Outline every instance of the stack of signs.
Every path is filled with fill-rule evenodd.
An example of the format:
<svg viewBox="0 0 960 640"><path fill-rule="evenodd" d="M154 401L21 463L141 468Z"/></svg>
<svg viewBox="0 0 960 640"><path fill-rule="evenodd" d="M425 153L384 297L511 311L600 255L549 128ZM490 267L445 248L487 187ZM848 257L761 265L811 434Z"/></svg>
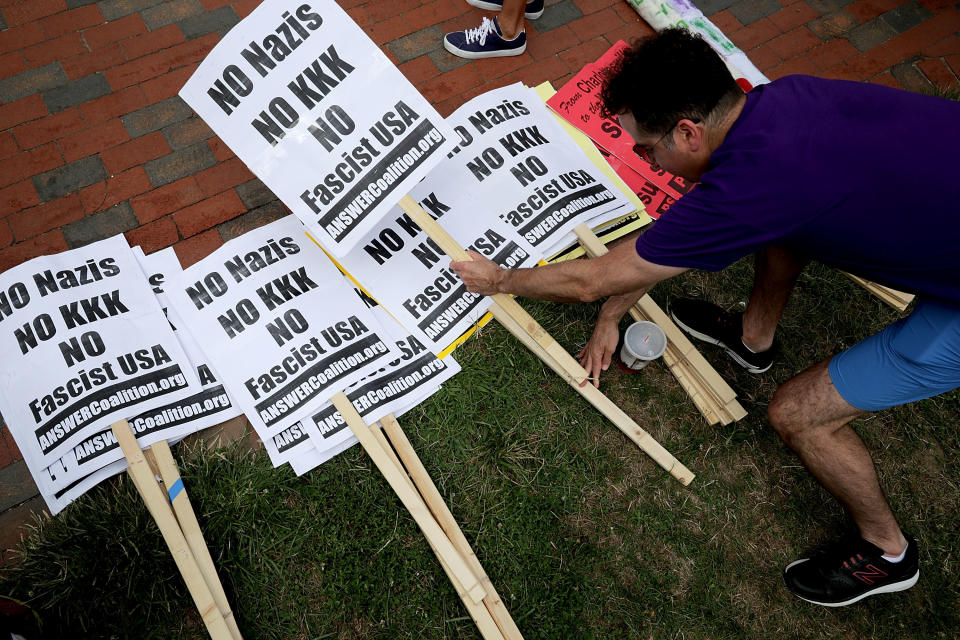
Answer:
<svg viewBox="0 0 960 640"><path fill-rule="evenodd" d="M415 188L410 194L458 243L508 268L532 267L545 255L551 255L576 241L572 229L580 223L596 226L635 210L562 129L535 92L518 84L488 92L471 100L447 119L459 138L459 146ZM339 259L339 265L433 352L441 354L485 313L492 299L470 293L451 270L441 249L397 207L361 241L359 247Z"/></svg>
<svg viewBox="0 0 960 640"><path fill-rule="evenodd" d="M453 131L342 9L329 0L293 7L281 0L266 0L218 44L180 93L183 98L292 211L331 255L341 258L364 251L371 235L397 250L384 228L384 214L393 222L399 214L394 205L453 149ZM436 390L458 368L451 358L440 363L433 355L442 339L428 342L422 330L406 331L381 312L379 322L320 250L309 242L303 228L291 218L235 240L186 273L174 301L256 428L275 464L288 462L301 473L356 442L328 401L334 393L346 389L361 415L371 421L406 409ZM275 244L283 265L250 263L242 274L238 263ZM461 333L478 319L470 313L476 305L462 299L453 306L468 317ZM326 376L323 368L348 358L354 363L340 375ZM445 289L437 274L429 278L432 296ZM407 219L404 236L418 228ZM336 328L343 325L354 332L352 337ZM528 246L516 255L529 256Z"/></svg>
<svg viewBox="0 0 960 640"><path fill-rule="evenodd" d="M0 409L51 512L56 513L96 483L124 468L123 456L109 425L127 417L141 446L182 437L202 427L205 414L216 414L218 421L230 416L222 394L200 386L195 368L181 346L132 251L121 235L77 249L24 263L0 275L0 357L5 364L0 376Z"/></svg>
<svg viewBox="0 0 960 640"><path fill-rule="evenodd" d="M555 112L591 138L617 173L645 205L648 214L656 218L677 199L693 187L690 183L659 168L655 169L634 151L634 142L615 119L603 117L599 95L606 78L614 71L629 47L624 42L620 41L594 63L587 65L546 102ZM650 92L656 91L657 87L647 87Z"/></svg>
<svg viewBox="0 0 960 640"><path fill-rule="evenodd" d="M482 195L486 207L496 212L505 223L544 256L550 256L577 242L572 229L582 222L594 228L636 210L614 185L595 167L544 106L535 90L516 84L481 95L465 104L447 119L460 139L451 162L441 166L450 189L460 188ZM431 174L430 182L438 182L439 178Z"/></svg>
<svg viewBox="0 0 960 640"><path fill-rule="evenodd" d="M344 392L366 423L372 424L391 413L398 417L425 400L439 390L442 383L461 370L450 355L440 361L415 337L407 332L388 314L371 299L360 292L355 291L372 309L389 339L396 345L400 354L398 358L387 363L365 378L347 388ZM298 476L304 474L358 441L332 403L327 402L318 412L264 443L275 467L288 461Z"/></svg>
<svg viewBox="0 0 960 640"><path fill-rule="evenodd" d="M277 465L301 457L300 468L318 464L350 445L348 431L336 429L338 437L324 437L313 417L324 411L333 395L383 372L396 373L405 356L396 344L395 333L387 332L362 299L319 248L309 239L298 219L289 216L233 240L188 269L170 277L167 289L170 303L202 348L232 396L243 409ZM386 383L392 396L407 384L405 373L399 383ZM359 409L370 397L363 395L356 399Z"/></svg>
<svg viewBox="0 0 960 640"><path fill-rule="evenodd" d="M481 318L492 302L491 298L468 292L464 284L449 267L449 260L440 248L397 206L361 243L359 248L340 259L340 266L395 317L414 336L433 353L442 354ZM515 268L536 265L540 255L489 210L484 202L476 200L463 188L463 184L441 179L443 165L412 191L411 195L463 246L471 248L504 267Z"/></svg>
<svg viewBox="0 0 960 640"><path fill-rule="evenodd" d="M222 39L179 93L236 154L284 202L328 251L342 257L377 223L379 219L453 148L452 133L437 113L358 26L331 0L318 0L296 7L283 0L266 0Z"/></svg>

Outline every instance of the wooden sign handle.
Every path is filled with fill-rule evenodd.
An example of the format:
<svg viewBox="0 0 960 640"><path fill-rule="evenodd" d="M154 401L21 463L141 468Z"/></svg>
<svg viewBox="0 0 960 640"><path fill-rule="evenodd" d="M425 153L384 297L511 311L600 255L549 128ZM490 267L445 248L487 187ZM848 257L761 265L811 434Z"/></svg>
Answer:
<svg viewBox="0 0 960 640"><path fill-rule="evenodd" d="M587 373L579 363L541 327L514 299L504 293L491 296L494 301L490 311L499 322L611 421L640 448L684 485L689 484L695 477L690 471L602 393L591 384L580 385L587 379ZM411 196L407 195L400 200L399 205L447 255L456 260L470 260L469 254L445 231L441 228Z"/></svg>
<svg viewBox="0 0 960 640"><path fill-rule="evenodd" d="M432 544L430 545L448 578L451 582L478 628L484 640L507 640L502 634L487 605L490 595L485 596L481 604L473 602L471 598L467 596L464 588L436 548ZM368 426L367 430L378 442L390 461L403 477L412 491L416 494L418 491L410 476L382 431L374 426ZM490 585L484 584L485 589L489 592ZM425 502L424 508L429 508ZM426 541L430 544L430 540Z"/></svg>
<svg viewBox="0 0 960 640"><path fill-rule="evenodd" d="M228 601L186 490L184 486L168 443L164 440L152 445L150 449L155 459L168 494L173 511L190 548L199 566L216 604L228 627L234 640L243 640Z"/></svg>
<svg viewBox="0 0 960 640"><path fill-rule="evenodd" d="M232 635L214 600L167 499L152 473L126 419L111 424L111 428L129 464L128 472L158 527L174 559L210 635L213 640L232 640Z"/></svg>
<svg viewBox="0 0 960 640"><path fill-rule="evenodd" d="M393 414L389 414L380 421L386 436L426 504L448 537L467 562L484 585L489 595L483 601L506 640L523 640L523 637L467 540L428 473Z"/></svg>
<svg viewBox="0 0 960 640"><path fill-rule="evenodd" d="M455 549L421 499L411 487L408 480L399 472L379 443L372 435L366 424L344 393L339 391L332 399L334 405L358 439L361 444L419 526L430 543L442 557L474 603L479 603L487 595L477 576L469 569L464 560Z"/></svg>
<svg viewBox="0 0 960 640"><path fill-rule="evenodd" d="M687 337L649 295L643 295L629 311L634 319L652 321L663 329L668 341L664 358L673 373L704 416L711 424L718 421L727 424L745 417L746 412L738 402L734 391L704 358ZM587 225L579 224L574 230L586 254L592 258L604 255L608 252L607 248Z"/></svg>

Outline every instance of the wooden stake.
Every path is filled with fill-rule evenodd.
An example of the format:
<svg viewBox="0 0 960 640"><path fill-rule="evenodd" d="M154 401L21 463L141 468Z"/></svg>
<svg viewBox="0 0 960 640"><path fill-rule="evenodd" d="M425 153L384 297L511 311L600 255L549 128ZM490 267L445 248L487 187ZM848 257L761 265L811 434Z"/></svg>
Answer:
<svg viewBox="0 0 960 640"><path fill-rule="evenodd" d="M693 474L596 388L591 384L580 385L588 378L584 368L508 295L497 294L492 297L494 303L489 310L495 318L610 420L657 463L686 486L692 480ZM456 260L470 260L469 254L444 230L428 215L412 197L405 195L398 204L428 235L448 256Z"/></svg>
<svg viewBox="0 0 960 640"><path fill-rule="evenodd" d="M905 311L915 297L913 294L908 294L873 282L849 273L843 272L845 275L890 306L901 312Z"/></svg>
<svg viewBox="0 0 960 640"><path fill-rule="evenodd" d="M478 604L487 595L478 578L472 572L446 536L420 497L411 487L407 478L397 469L352 404L343 392L339 392L331 399L334 405L358 439L361 444L417 523L430 543L448 566L473 602Z"/></svg>
<svg viewBox="0 0 960 640"><path fill-rule="evenodd" d="M156 523L174 559L210 635L213 640L232 640L232 635L214 600L197 563L178 524L168 501L152 473L127 421L124 419L112 424L111 428L129 464L128 472Z"/></svg>
<svg viewBox="0 0 960 640"><path fill-rule="evenodd" d="M167 441L161 441L152 445L150 449L155 459L168 494L174 513L220 612L228 627L234 640L243 640L218 575L187 493L184 487Z"/></svg>
<svg viewBox="0 0 960 640"><path fill-rule="evenodd" d="M559 362L566 363L566 358L573 362L572 366L567 367L568 373L581 382L586 379L588 373L530 316L510 295L498 294L491 297L541 348ZM468 253L442 228L428 214L411 196L406 195L399 201L399 205L424 232L452 259L462 261L471 259Z"/></svg>
<svg viewBox="0 0 960 640"><path fill-rule="evenodd" d="M668 342L664 360L702 414L710 424L717 422L727 424L745 417L746 412L736 400L736 394L732 389L703 357L686 336L648 295L644 295L629 312L635 320L645 320L653 322L663 329ZM587 225L581 223L574 230L587 255L592 258L604 255L609 251Z"/></svg>
<svg viewBox="0 0 960 640"><path fill-rule="evenodd" d="M466 594L462 585L435 547L431 544L431 548L434 552L446 574L454 587L485 640L506 640L502 634L486 603L490 599L489 595L479 604L472 601ZM411 490L417 493L417 488L410 476L382 431L374 426L367 426L368 431L377 440L391 462L405 479ZM490 585L484 585L489 593ZM424 508L430 508L425 502ZM421 498L423 494L418 494Z"/></svg>
<svg viewBox="0 0 960 640"><path fill-rule="evenodd" d="M546 364L567 381L569 385L587 400L658 464L684 485L688 485L694 478L694 474L681 463L590 382L581 386L574 378L568 375L562 365L554 360L517 326L509 315L500 313L495 302L490 310L502 325L522 342Z"/></svg>
<svg viewBox="0 0 960 640"><path fill-rule="evenodd" d="M489 595L483 601L493 616L504 637L508 640L523 640L523 637L499 596L468 541L452 515L444 500L393 414L389 414L379 422L384 428L386 436L421 495L441 527L484 585Z"/></svg>

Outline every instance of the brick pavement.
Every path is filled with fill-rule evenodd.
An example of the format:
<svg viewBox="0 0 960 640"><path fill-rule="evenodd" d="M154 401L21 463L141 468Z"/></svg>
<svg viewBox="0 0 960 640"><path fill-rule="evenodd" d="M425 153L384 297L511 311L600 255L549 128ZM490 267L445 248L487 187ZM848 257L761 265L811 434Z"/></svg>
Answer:
<svg viewBox="0 0 960 640"><path fill-rule="evenodd" d="M260 0L0 0L0 272L30 258L79 246L121 232L148 253L172 245L185 266L194 263L231 238L285 214L286 210L175 94L223 33L253 10ZM771 78L800 73L875 82L916 91L957 86L960 73L960 3L945 0L696 0L699 7ZM444 116L478 93L516 81L561 83L620 39L630 40L652 32L623 0L548 0L545 16L528 25L529 45L523 56L468 62L449 55L440 47L443 32L478 25L481 12L458 0L339 1ZM17 448L6 428L0 428L0 551L17 540L19 524L40 505Z"/></svg>

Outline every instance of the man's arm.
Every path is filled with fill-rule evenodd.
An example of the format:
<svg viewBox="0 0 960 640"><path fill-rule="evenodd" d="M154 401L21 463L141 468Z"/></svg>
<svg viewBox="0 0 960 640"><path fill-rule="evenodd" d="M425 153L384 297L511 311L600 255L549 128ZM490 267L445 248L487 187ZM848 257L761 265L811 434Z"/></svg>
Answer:
<svg viewBox="0 0 960 640"><path fill-rule="evenodd" d="M509 293L527 297L564 302L590 302L606 296L617 296L647 290L657 282L684 272L686 268L661 266L648 262L638 255L633 242L625 242L616 246L603 256L587 260L572 260L557 264L534 268L509 270L501 268L493 262L474 252L470 252L473 261L452 262L451 267L465 283L469 291L486 295Z"/></svg>
<svg viewBox="0 0 960 640"><path fill-rule="evenodd" d="M602 371L608 370L619 341L619 323L624 314L647 292L648 288L642 288L636 291L616 296L611 296L602 306L590 339L578 355L579 362L587 372L588 380L592 380L595 387L599 387L599 377Z"/></svg>

